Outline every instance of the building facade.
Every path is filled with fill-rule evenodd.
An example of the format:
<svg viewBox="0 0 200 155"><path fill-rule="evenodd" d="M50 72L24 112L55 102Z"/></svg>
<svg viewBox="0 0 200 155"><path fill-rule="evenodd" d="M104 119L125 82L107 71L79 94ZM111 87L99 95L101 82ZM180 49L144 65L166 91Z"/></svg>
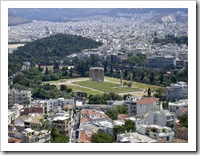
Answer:
<svg viewBox="0 0 200 155"><path fill-rule="evenodd" d="M168 127L173 128L175 127L175 123L176 117L175 113L171 112L167 110L161 110L159 111L151 111L147 114L144 117L145 123L151 125L155 124L163 127L164 126Z"/></svg>
<svg viewBox="0 0 200 155"><path fill-rule="evenodd" d="M9 110L15 103L22 105L26 105L30 103L32 94L31 95L31 91L25 90L20 90L12 89L8 91L8 106Z"/></svg>
<svg viewBox="0 0 200 155"><path fill-rule="evenodd" d="M172 69L176 67L176 60L174 56L155 56L147 58L147 67L150 68L161 68Z"/></svg>
<svg viewBox="0 0 200 155"><path fill-rule="evenodd" d="M131 115L137 115L142 117L143 116L148 112L150 111L154 111L159 109L158 103L159 99L154 97L143 97L138 99L138 98L133 97L129 97L124 103L125 107L126 106L128 114Z"/></svg>
<svg viewBox="0 0 200 155"><path fill-rule="evenodd" d="M101 67L91 67L89 71L89 75L91 80L94 81L98 81L103 82L104 80L104 69Z"/></svg>
<svg viewBox="0 0 200 155"><path fill-rule="evenodd" d="M167 91L166 95L167 99L173 100L186 99L188 98L188 86L186 82L179 82L175 84L171 84L168 88L167 86Z"/></svg>

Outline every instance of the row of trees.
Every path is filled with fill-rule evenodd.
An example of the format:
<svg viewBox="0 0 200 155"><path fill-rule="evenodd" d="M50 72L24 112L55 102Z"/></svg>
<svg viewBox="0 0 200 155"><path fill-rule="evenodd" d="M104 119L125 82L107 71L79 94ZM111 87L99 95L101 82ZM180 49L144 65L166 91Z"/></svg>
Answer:
<svg viewBox="0 0 200 155"><path fill-rule="evenodd" d="M89 99L89 103L87 104L107 104L107 101L110 100L122 100L123 98L121 96L114 93L105 94L107 93L103 94L91 95L87 98Z"/></svg>

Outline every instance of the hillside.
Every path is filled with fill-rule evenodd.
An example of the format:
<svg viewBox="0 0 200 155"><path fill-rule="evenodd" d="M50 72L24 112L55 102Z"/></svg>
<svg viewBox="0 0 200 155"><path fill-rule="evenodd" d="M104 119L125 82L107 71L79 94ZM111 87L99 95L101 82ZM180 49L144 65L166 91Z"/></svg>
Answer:
<svg viewBox="0 0 200 155"><path fill-rule="evenodd" d="M41 39L28 43L24 46L23 47L19 47L17 51L12 54L9 54L9 71L13 73L12 68L12 66L16 66L17 65L12 63L17 62L21 64L21 63L25 61L30 61L28 62L39 64L37 63L44 64L50 64L56 61L60 61L64 59L69 55L73 53L77 53L82 51L80 50L87 49L96 48L101 45L103 44L87 38L85 38L80 36L76 36L63 34L56 34L56 35Z"/></svg>
<svg viewBox="0 0 200 155"><path fill-rule="evenodd" d="M10 8L8 14L9 12L9 17L12 16L17 16L30 20L40 20L55 21L59 22L63 21L67 21L66 19L70 20L69 21L74 19L75 18L80 18L78 19L85 18L89 18L89 17L93 18L93 16L109 16L113 17L114 16L118 16L119 13L132 14L143 14L148 13L151 11L163 14L164 13L175 13L179 11L184 12L186 15L189 11L185 8L128 8L89 8L85 9L81 8Z"/></svg>

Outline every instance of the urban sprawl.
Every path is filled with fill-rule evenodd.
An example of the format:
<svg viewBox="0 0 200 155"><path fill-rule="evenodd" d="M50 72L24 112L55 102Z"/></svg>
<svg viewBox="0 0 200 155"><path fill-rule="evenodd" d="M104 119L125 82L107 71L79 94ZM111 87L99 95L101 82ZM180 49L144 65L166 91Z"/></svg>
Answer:
<svg viewBox="0 0 200 155"><path fill-rule="evenodd" d="M14 74L9 76L8 103L8 142L11 143L188 143L188 137L187 119L188 107L188 89L187 80L180 81L175 77L171 77L172 74L182 73L188 67L188 45L184 43L152 43L156 38L162 40L170 36L176 37L187 36L188 32L188 26L187 22L180 22L175 19L173 15L168 15L161 18L162 22L151 22L152 18L159 14L152 12L144 14L120 14L116 17L105 16L92 19L63 22L40 21L34 20L32 22L8 27L9 38L9 44L8 49L9 55L14 54L21 47L26 46L26 42L32 42L39 39L52 36L56 34L65 34L76 35L92 39L103 44L95 49L85 49L78 53L66 55L65 59L72 63L74 60L79 61L96 56L99 63L94 66L90 66L88 72L81 76L58 80L43 80L41 86L54 86L62 91L66 89L65 93L74 95L67 97L62 96L54 98L53 94L46 98L34 97L38 94L31 89L19 89L16 84L17 77L27 74L32 66L31 62L23 62L22 68ZM145 66L138 66L137 64L133 67L128 61L130 56L134 57L139 55L145 56L146 63ZM141 76L134 72L143 69L155 70L156 74L159 70L163 70L161 77L154 74L147 76L141 73ZM45 65L41 64L43 68L42 75L48 74L47 69L50 73L54 73L54 69L46 67ZM70 75L71 68L76 70L76 65L68 65L67 76ZM176 16L184 17L188 15L182 12L176 12ZM127 69L119 69L111 64L119 64ZM160 89L150 87L158 84L154 81L156 81L157 79ZM170 84L163 80L169 78L173 80ZM110 97L98 98L98 95L104 95ZM103 89L96 84L106 85ZM60 61L58 65L63 66L63 61ZM65 70L57 69L61 74ZM87 95L82 89L88 89ZM105 66L103 62L108 62L109 65ZM86 84L93 82L95 83L90 86ZM36 64L34 68L38 68L40 64ZM149 84L143 88L143 84ZM120 89L116 93L115 89ZM159 95L159 90L163 90ZM112 78L109 74L113 74ZM102 99L102 103L98 102Z"/></svg>

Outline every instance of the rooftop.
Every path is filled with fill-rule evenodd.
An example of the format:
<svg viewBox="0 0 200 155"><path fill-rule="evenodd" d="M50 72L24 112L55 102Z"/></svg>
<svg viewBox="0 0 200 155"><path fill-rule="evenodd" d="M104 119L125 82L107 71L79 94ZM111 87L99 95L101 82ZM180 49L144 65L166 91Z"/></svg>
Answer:
<svg viewBox="0 0 200 155"><path fill-rule="evenodd" d="M159 98L151 97L143 97L145 98L137 99L136 102L138 104L154 104L154 103L159 101Z"/></svg>

